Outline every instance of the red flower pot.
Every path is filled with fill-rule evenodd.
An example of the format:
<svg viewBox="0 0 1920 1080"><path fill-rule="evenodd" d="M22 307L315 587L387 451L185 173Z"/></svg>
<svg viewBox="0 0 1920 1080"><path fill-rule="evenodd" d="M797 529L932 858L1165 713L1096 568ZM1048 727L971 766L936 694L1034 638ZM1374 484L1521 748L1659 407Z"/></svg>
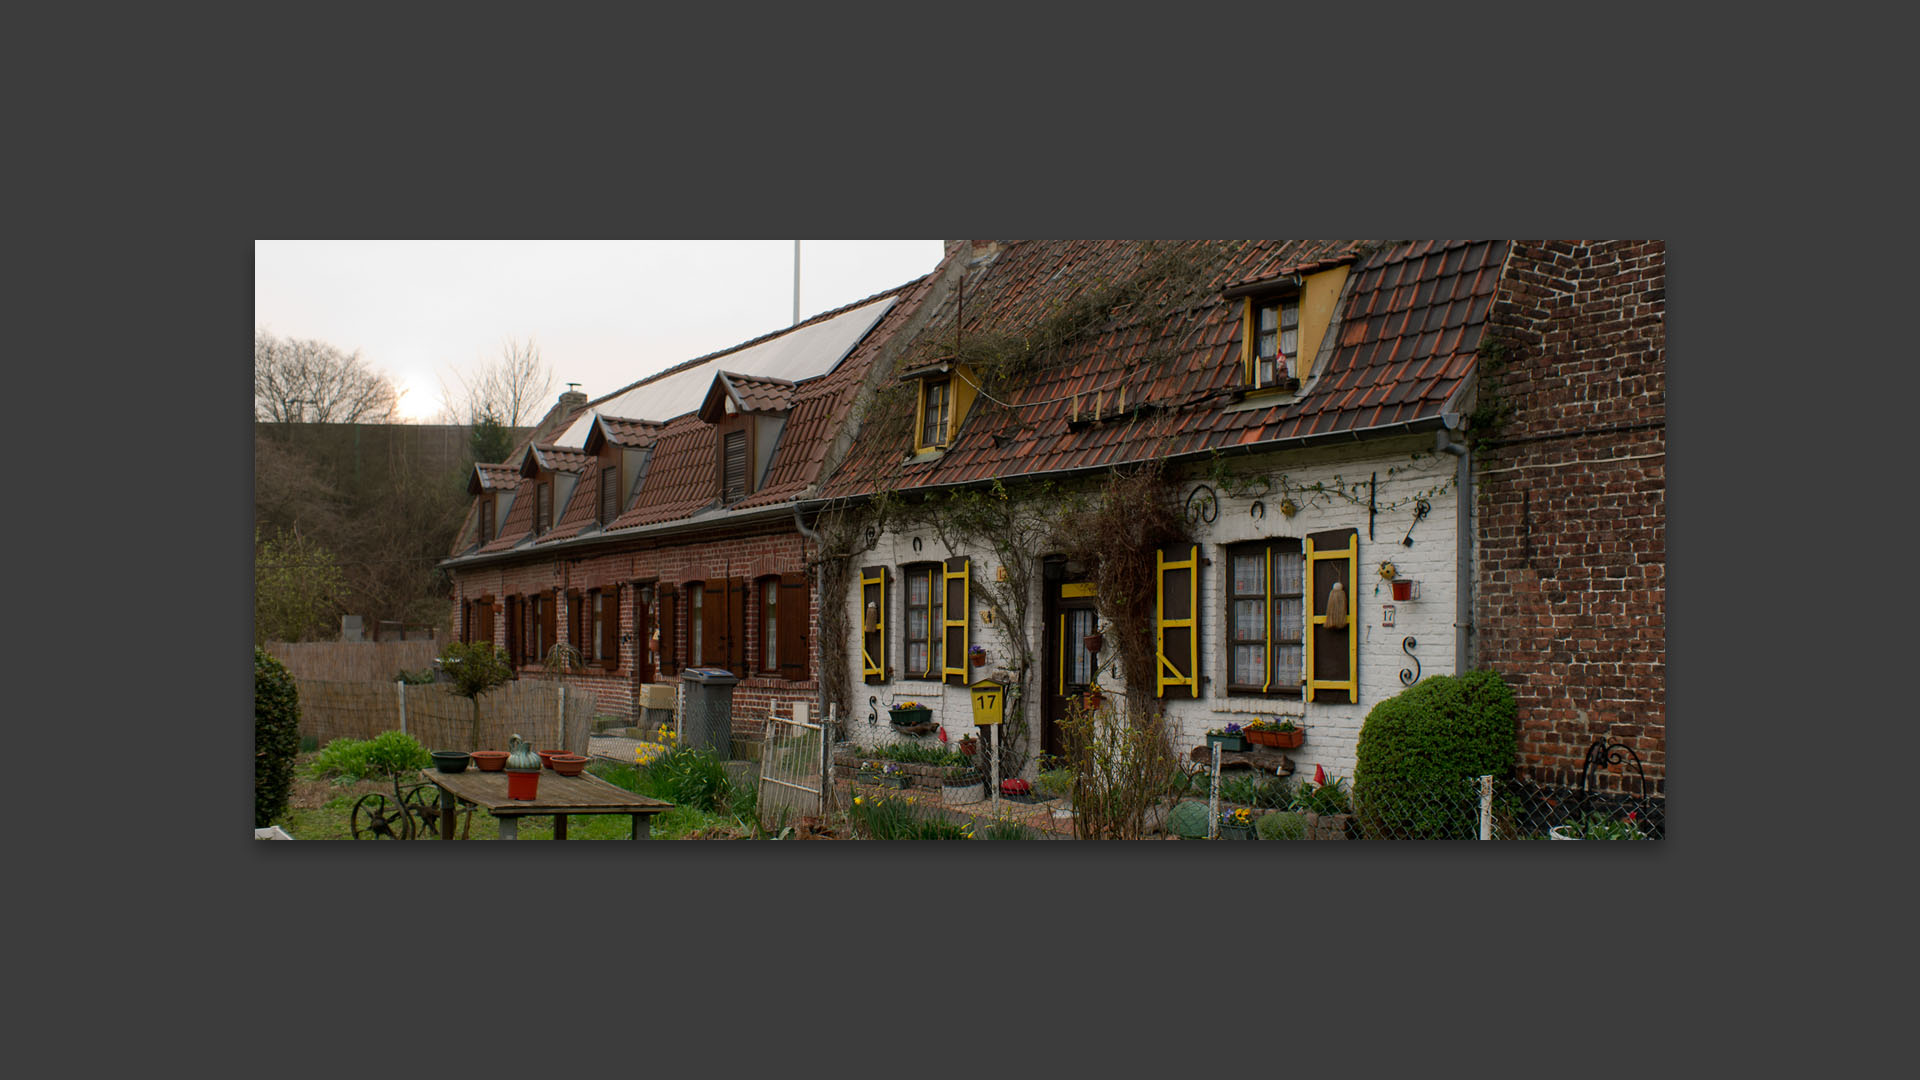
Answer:
<svg viewBox="0 0 1920 1080"><path fill-rule="evenodd" d="M536 770L529 771L509 770L507 774L508 778L508 792L510 799L528 801L536 799L540 772Z"/></svg>
<svg viewBox="0 0 1920 1080"><path fill-rule="evenodd" d="M471 753L471 758L481 771L501 771L504 767L505 763L509 756L508 752L495 750L478 750Z"/></svg>
<svg viewBox="0 0 1920 1080"><path fill-rule="evenodd" d="M1413 598L1413 581L1405 579L1397 579L1391 582L1392 596L1395 601L1407 601Z"/></svg>
<svg viewBox="0 0 1920 1080"><path fill-rule="evenodd" d="M554 768L553 759L555 756L568 753L568 751L557 749L551 750L540 750L536 751L537 756L539 757L544 767L550 769Z"/></svg>

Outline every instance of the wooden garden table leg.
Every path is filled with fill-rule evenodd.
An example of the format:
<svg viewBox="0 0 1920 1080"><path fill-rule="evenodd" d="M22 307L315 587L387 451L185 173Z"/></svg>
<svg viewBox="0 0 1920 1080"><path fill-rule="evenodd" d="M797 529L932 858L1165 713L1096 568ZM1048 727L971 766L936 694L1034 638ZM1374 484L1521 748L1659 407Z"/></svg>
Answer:
<svg viewBox="0 0 1920 1080"><path fill-rule="evenodd" d="M567 833L568 815L564 813L555 813L554 818L554 840L567 840Z"/></svg>
<svg viewBox="0 0 1920 1080"><path fill-rule="evenodd" d="M499 840L517 840L518 815L513 815L497 817L499 824Z"/></svg>
<svg viewBox="0 0 1920 1080"><path fill-rule="evenodd" d="M637 813L632 815L632 840L645 840L650 838L650 815Z"/></svg>
<svg viewBox="0 0 1920 1080"><path fill-rule="evenodd" d="M450 790L442 788L440 792L440 800L441 814L440 827L441 839L451 841L454 837L454 820L456 805L456 801L453 794Z"/></svg>

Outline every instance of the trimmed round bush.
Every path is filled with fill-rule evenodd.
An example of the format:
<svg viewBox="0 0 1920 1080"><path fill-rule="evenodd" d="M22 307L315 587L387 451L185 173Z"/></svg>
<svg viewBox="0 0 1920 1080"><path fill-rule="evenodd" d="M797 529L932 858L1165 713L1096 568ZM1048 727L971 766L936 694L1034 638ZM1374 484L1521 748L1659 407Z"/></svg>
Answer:
<svg viewBox="0 0 1920 1080"><path fill-rule="evenodd" d="M289 803L295 760L300 742L298 693L293 677L283 664L263 649L255 647L256 791L255 828L265 828L286 811Z"/></svg>
<svg viewBox="0 0 1920 1080"><path fill-rule="evenodd" d="M1478 809L1465 780L1482 775L1507 776L1517 753L1517 707L1511 689L1493 671L1475 670L1456 676L1431 676L1372 708L1364 722L1357 742L1353 794L1354 809L1365 835L1381 837L1465 838L1477 835Z"/></svg>

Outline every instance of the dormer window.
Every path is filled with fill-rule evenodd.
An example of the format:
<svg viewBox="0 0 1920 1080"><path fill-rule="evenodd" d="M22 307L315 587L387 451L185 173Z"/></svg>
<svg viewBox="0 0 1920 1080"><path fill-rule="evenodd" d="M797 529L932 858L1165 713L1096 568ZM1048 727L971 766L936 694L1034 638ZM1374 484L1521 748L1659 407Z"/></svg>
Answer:
<svg viewBox="0 0 1920 1080"><path fill-rule="evenodd" d="M483 545L491 542L495 536L495 498L488 496L479 500L477 517L478 521L478 544Z"/></svg>
<svg viewBox="0 0 1920 1080"><path fill-rule="evenodd" d="M944 448L950 440L951 396L952 379L928 379L922 381L919 404L919 437L915 448L920 450Z"/></svg>
<svg viewBox="0 0 1920 1080"><path fill-rule="evenodd" d="M1262 301L1249 299L1248 304L1249 341L1249 385L1254 388L1290 388L1298 383L1299 304L1297 296Z"/></svg>
<svg viewBox="0 0 1920 1080"><path fill-rule="evenodd" d="M1309 274L1288 273L1228 287L1222 294L1226 300L1244 300L1241 350L1242 392L1248 395L1294 392L1310 377L1321 346L1334 322L1333 316L1348 275L1348 266L1344 264Z"/></svg>

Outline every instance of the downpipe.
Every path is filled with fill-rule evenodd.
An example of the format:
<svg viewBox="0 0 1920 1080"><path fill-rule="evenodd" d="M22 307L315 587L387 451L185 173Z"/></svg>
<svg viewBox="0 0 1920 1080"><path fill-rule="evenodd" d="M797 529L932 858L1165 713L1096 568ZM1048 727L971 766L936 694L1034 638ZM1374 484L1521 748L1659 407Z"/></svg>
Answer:
<svg viewBox="0 0 1920 1080"><path fill-rule="evenodd" d="M1463 674L1469 667L1469 630L1472 624L1472 544L1471 515L1473 504L1470 453L1464 441L1459 413L1442 413L1443 428L1436 432L1436 451L1454 455L1456 460L1456 598L1454 675Z"/></svg>

